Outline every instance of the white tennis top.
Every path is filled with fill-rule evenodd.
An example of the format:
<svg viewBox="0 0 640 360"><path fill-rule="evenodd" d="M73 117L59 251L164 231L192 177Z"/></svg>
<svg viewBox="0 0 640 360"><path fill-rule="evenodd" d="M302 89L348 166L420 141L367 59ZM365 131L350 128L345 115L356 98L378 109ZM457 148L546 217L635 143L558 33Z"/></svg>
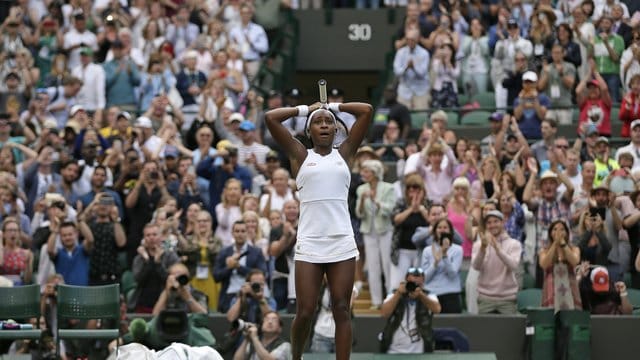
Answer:
<svg viewBox="0 0 640 360"><path fill-rule="evenodd" d="M300 215L295 255L295 260L317 263L325 263L341 261L354 257L358 255L351 224L347 201L351 175L347 164L336 148L330 154L323 156L310 149L305 160L299 169L296 181L299 193L300 207Z"/></svg>

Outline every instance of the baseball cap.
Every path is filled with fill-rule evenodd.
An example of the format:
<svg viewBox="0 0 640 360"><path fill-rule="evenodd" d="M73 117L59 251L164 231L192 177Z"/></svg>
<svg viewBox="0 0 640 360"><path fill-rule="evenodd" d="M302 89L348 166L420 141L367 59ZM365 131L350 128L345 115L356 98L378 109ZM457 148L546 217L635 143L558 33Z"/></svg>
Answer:
<svg viewBox="0 0 640 360"><path fill-rule="evenodd" d="M604 267L597 267L591 270L590 279L592 283L592 287L593 291L598 292L609 292L609 275L608 270Z"/></svg>
<svg viewBox="0 0 640 360"><path fill-rule="evenodd" d="M496 217L502 220L504 219L504 215L500 211L496 210L490 210L484 217L485 222L489 217Z"/></svg>
<svg viewBox="0 0 640 360"><path fill-rule="evenodd" d="M84 47L80 50L80 54L83 55L92 56L93 54L93 50L89 47Z"/></svg>
<svg viewBox="0 0 640 360"><path fill-rule="evenodd" d="M266 158L267 160L272 159L279 159L278 154L275 150L271 150L267 153Z"/></svg>
<svg viewBox="0 0 640 360"><path fill-rule="evenodd" d="M601 136L597 139L596 144L603 142L607 144L609 144L609 139L607 137Z"/></svg>
<svg viewBox="0 0 640 360"><path fill-rule="evenodd" d="M12 77L17 80L20 80L20 75L18 73L14 71L11 71L5 76L5 80L7 80Z"/></svg>
<svg viewBox="0 0 640 360"><path fill-rule="evenodd" d="M124 118L128 121L131 121L131 114L129 112L123 111L119 113L118 114L116 119Z"/></svg>
<svg viewBox="0 0 640 360"><path fill-rule="evenodd" d="M632 129L636 127L636 126L640 126L640 119L636 119L631 122L630 127Z"/></svg>
<svg viewBox="0 0 640 360"><path fill-rule="evenodd" d="M599 87L599 83L598 80L594 79L590 80L587 84L587 86L594 86Z"/></svg>
<svg viewBox="0 0 640 360"><path fill-rule="evenodd" d="M594 123L590 124L586 132L586 136L589 136L593 134L598 134L598 130ZM639 122L635 125L640 125L640 120ZM633 127L633 122L631 127L632 129Z"/></svg>
<svg viewBox="0 0 640 360"><path fill-rule="evenodd" d="M606 184L602 183L598 186L596 186L591 189L591 193L592 195L598 191L606 191L608 194L610 191Z"/></svg>
<svg viewBox="0 0 640 360"><path fill-rule="evenodd" d="M135 125L136 127L147 128L152 128L152 124L151 120L148 117L142 116L136 119Z"/></svg>
<svg viewBox="0 0 640 360"><path fill-rule="evenodd" d="M508 27L511 26L519 26L517 19L513 18L511 18L507 21L507 25Z"/></svg>
<svg viewBox="0 0 640 360"><path fill-rule="evenodd" d="M195 50L189 50L185 52L183 56L183 59L196 58L197 58L198 54L199 53Z"/></svg>
<svg viewBox="0 0 640 360"><path fill-rule="evenodd" d="M540 177L540 181L542 181L548 179L552 179L556 181L557 183L558 179L558 175L554 172L550 170L545 170Z"/></svg>
<svg viewBox="0 0 640 360"><path fill-rule="evenodd" d="M538 77L536 73L532 71L528 71L524 73L522 77L522 81L529 81L536 82L538 81Z"/></svg>
<svg viewBox="0 0 640 360"><path fill-rule="evenodd" d="M488 119L492 121L502 121L503 117L503 113L499 112L495 112L491 114Z"/></svg>
<svg viewBox="0 0 640 360"><path fill-rule="evenodd" d="M75 114L79 111L85 111L85 110L84 106L78 104L72 106L69 113L71 117L75 116Z"/></svg>
<svg viewBox="0 0 640 360"><path fill-rule="evenodd" d="M242 121L239 127L240 130L245 131L252 131L256 129L255 124L254 126L253 122L247 120L243 120L245 121Z"/></svg>
<svg viewBox="0 0 640 360"><path fill-rule="evenodd" d="M235 121L242 122L246 119L244 117L241 113L237 112L234 112L236 113L231 114L229 118L229 122L233 122Z"/></svg>

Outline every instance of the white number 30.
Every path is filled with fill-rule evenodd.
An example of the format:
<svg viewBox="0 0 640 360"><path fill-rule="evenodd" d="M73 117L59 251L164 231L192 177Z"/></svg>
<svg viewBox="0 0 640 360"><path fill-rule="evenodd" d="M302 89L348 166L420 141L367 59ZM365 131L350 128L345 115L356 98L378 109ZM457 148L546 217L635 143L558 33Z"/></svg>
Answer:
<svg viewBox="0 0 640 360"><path fill-rule="evenodd" d="M372 34L372 30L370 24L350 24L348 27L348 39L352 41L370 41Z"/></svg>

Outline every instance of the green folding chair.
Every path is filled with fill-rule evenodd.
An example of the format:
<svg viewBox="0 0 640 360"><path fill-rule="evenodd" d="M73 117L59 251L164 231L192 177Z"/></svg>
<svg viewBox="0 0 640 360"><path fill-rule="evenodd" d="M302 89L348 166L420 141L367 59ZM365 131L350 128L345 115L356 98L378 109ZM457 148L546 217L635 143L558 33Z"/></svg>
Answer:
<svg viewBox="0 0 640 360"><path fill-rule="evenodd" d="M422 129L423 125L428 121L428 115L426 112L422 111L418 111L414 112L411 112L410 117L411 115L411 128L416 129Z"/></svg>
<svg viewBox="0 0 640 360"><path fill-rule="evenodd" d="M495 100L495 93L493 92L480 92L478 93L472 97L471 102L476 101L478 102L481 108L494 108L496 107Z"/></svg>
<svg viewBox="0 0 640 360"><path fill-rule="evenodd" d="M60 346L59 342L63 339L111 340L119 337L119 329L118 322L120 315L119 293L120 294L119 284L112 285L98 286L82 286L58 285L58 291L57 316L58 320L57 339L58 343L57 350L59 352ZM116 328L98 329L60 329L60 325L70 319L86 320L99 319L115 319Z"/></svg>
<svg viewBox="0 0 640 360"><path fill-rule="evenodd" d="M14 287L0 287L0 320L7 320L12 319L16 320L27 321L32 318L38 319L39 324L40 312L40 286L37 284ZM0 340L30 339L35 340L40 339L43 330L37 328L28 330L0 330Z"/></svg>
<svg viewBox="0 0 640 360"><path fill-rule="evenodd" d="M528 308L540 308L542 301L542 290L535 288L531 288L529 289L524 289L518 292L517 297L517 303L518 311L522 313L526 313Z"/></svg>
<svg viewBox="0 0 640 360"><path fill-rule="evenodd" d="M461 125L488 125L491 113L487 111L473 111L463 115L461 119Z"/></svg>
<svg viewBox="0 0 640 360"><path fill-rule="evenodd" d="M628 298L629 301L635 310L640 310L640 290L638 289L631 288L627 288ZM634 314L638 314L635 312L634 310Z"/></svg>

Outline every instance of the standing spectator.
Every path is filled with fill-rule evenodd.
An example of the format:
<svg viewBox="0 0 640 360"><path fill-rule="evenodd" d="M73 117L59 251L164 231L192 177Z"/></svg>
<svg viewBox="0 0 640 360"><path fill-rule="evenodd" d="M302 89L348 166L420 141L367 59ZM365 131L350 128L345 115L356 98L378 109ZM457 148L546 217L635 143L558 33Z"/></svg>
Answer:
<svg viewBox="0 0 640 360"><path fill-rule="evenodd" d="M458 106L457 93L458 91L457 86L458 78L460 74L460 69L456 60L456 52L453 44L448 42L442 44L435 52L433 60L431 62L431 69L433 76L433 86L431 90L431 108L452 108Z"/></svg>
<svg viewBox="0 0 640 360"><path fill-rule="evenodd" d="M72 75L82 80L82 86L76 98L78 104L80 104L96 119L98 124L102 121L102 113L106 105L105 88L106 84L105 79L105 72L102 66L93 63L93 50L89 47L83 47L80 51L80 65L72 69Z"/></svg>
<svg viewBox="0 0 640 360"><path fill-rule="evenodd" d="M611 157L611 147L608 138L602 136L597 139L595 149L595 156L594 163L596 168L596 172L594 182L594 186L598 186L606 180L610 173L620 168L620 167L616 160Z"/></svg>
<svg viewBox="0 0 640 360"><path fill-rule="evenodd" d="M47 242L47 253L55 265L55 271L63 276L66 284L78 286L89 286L89 257L94 245L94 240L91 232L86 223L80 221L78 225L72 222L65 222L59 223L59 219L55 218L51 220L52 222L51 230ZM79 231L84 237L82 244L79 243ZM60 238L61 246L56 245L58 237Z"/></svg>
<svg viewBox="0 0 640 360"><path fill-rule="evenodd" d="M514 102L514 116L518 122L521 131L526 138L531 139L541 139L540 123L546 118L547 109L550 107L550 100L546 95L538 93L537 89L538 77L536 73L532 71L528 71L522 75L523 88Z"/></svg>
<svg viewBox="0 0 640 360"><path fill-rule="evenodd" d="M571 244L570 239L570 231L567 223L563 220L557 220L550 223L548 236L549 244L546 248L541 249L538 256L540 266L544 272L544 277L542 299L542 307L553 307L555 311L568 310L580 310L582 307L580 295L576 278L576 268L580 261L580 248Z"/></svg>
<svg viewBox="0 0 640 360"><path fill-rule="evenodd" d="M588 19L581 6L577 6L572 10L573 20L573 24L572 26L574 37L580 48L580 52L582 63L578 70L579 79L583 80L586 79L590 79L590 66L587 60L590 56L590 52L594 39L596 31L594 26Z"/></svg>
<svg viewBox="0 0 640 360"><path fill-rule="evenodd" d="M620 75L622 86L625 92L629 92L631 85L631 80L635 75L640 74L640 29L638 29L633 31L631 44L628 46L622 54L620 61Z"/></svg>
<svg viewBox="0 0 640 360"><path fill-rule="evenodd" d="M473 268L479 272L478 283L478 310L480 314L496 313L505 314L516 314L516 295L519 287L516 276L520 261L522 249L521 243L514 239L510 238L504 230L503 214L496 210L488 212L483 219L486 231L480 234L480 241L475 242L473 247L472 264Z"/></svg>
<svg viewBox="0 0 640 360"><path fill-rule="evenodd" d="M386 324L382 334L381 343L381 352L390 354L411 353L420 354L433 352L435 347L432 322L434 314L440 313L441 309L437 296L429 293L424 287L425 279L424 271L420 268L412 267L405 272L405 277L396 283L398 287L389 294L385 300L381 309L381 316L386 319Z"/></svg>
<svg viewBox="0 0 640 360"><path fill-rule="evenodd" d="M140 92L139 108L142 113L146 112L149 108L154 97L158 96L158 94L169 94L176 84L176 79L170 69L166 68L163 69L161 59L159 55L154 53L149 58L147 67L147 71L141 74L139 93Z"/></svg>
<svg viewBox="0 0 640 360"><path fill-rule="evenodd" d="M90 256L89 277L89 285L101 285L117 283L119 278L117 261L118 253L118 249L125 246L127 241L124 229L121 223L121 219L116 206L115 199L107 193L101 193L86 207L84 211L79 217L79 221L87 223L94 239L93 248Z"/></svg>
<svg viewBox="0 0 640 360"><path fill-rule="evenodd" d="M640 73L633 76L629 81L629 92L624 96L620 107L619 118L623 123L621 131L621 137L625 137L627 138L631 137L631 125L636 119L640 119Z"/></svg>
<svg viewBox="0 0 640 360"><path fill-rule="evenodd" d="M606 232L604 220L597 212L593 213L587 210L582 212L578 228L579 236L577 243L580 249L581 260L591 265L607 266L608 262L608 257L612 247L608 236L614 236L615 234L610 235Z"/></svg>
<svg viewBox="0 0 640 360"><path fill-rule="evenodd" d="M124 49L124 45L118 38L111 46L113 53L113 60L104 63L104 67L106 79L106 88L107 106L119 106L123 111L135 112L137 109L137 102L134 93L134 88L140 85L140 76L137 65L130 59L125 56Z"/></svg>
<svg viewBox="0 0 640 360"><path fill-rule="evenodd" d="M230 29L229 34L229 40L239 45L246 68L246 74L249 81L253 80L257 73L260 66L260 57L267 52L269 48L268 38L263 27L251 21L254 13L254 9L252 5L243 3L240 7L241 24Z"/></svg>
<svg viewBox="0 0 640 360"><path fill-rule="evenodd" d="M391 263L388 255L391 249L392 225L391 212L395 204L395 196L393 186L383 181L383 164L378 160L366 160L360 166L360 173L364 183L357 188L356 216L361 219L360 231L363 235L367 259L366 263L368 275L368 280L371 291L372 307L378 308L382 305L383 285L381 279L383 275L385 280L384 286L387 290L391 289Z"/></svg>
<svg viewBox="0 0 640 360"><path fill-rule="evenodd" d="M81 49L84 47L88 47L94 50L98 49L97 39L96 35L87 29L87 26L85 14L81 9L77 9L72 13L73 19L73 26L64 36L64 48L67 53L69 53L68 66L69 69L73 69L81 64L80 57Z"/></svg>
<svg viewBox="0 0 640 360"><path fill-rule="evenodd" d="M552 64L543 64L540 80L538 84L538 90L543 91L551 100L550 107L555 109L547 111L546 118L553 118L559 125L570 125L572 122L572 98L571 94L576 82L576 70L574 65L569 62L563 60L564 52L563 44L558 43L552 46L551 54Z"/></svg>
<svg viewBox="0 0 640 360"><path fill-rule="evenodd" d="M177 76L176 81L177 79L176 87L182 97L183 105L182 110L187 111L191 110L196 111L198 110L198 100L207 81L205 74L197 70L197 52L194 50L188 50L183 54L182 59L184 67Z"/></svg>
<svg viewBox="0 0 640 360"><path fill-rule="evenodd" d="M398 94L394 86L389 86L384 90L383 97L384 104L377 108L374 117L374 130L382 125L383 120L389 121L393 118L401 128L400 135L400 139L406 140L411 129L411 119L409 109L405 105L398 102L397 99Z"/></svg>
<svg viewBox="0 0 640 360"><path fill-rule="evenodd" d="M256 128L255 124L248 120L243 120L240 124L239 129L242 142L238 148L238 158L239 164L248 168L252 173L254 175L265 172L266 168L266 156L270 149L270 148L256 141Z"/></svg>
<svg viewBox="0 0 640 360"><path fill-rule="evenodd" d="M241 192L250 191L252 180L249 170L245 167L238 165L238 149L232 146L227 146L226 149L219 148L216 156L207 156L197 165L197 175L210 181L209 185L210 207L212 211L221 200L221 196L225 184L229 179L234 178L240 181L242 188ZM222 158L223 162L221 165L214 161L218 158Z"/></svg>
<svg viewBox="0 0 640 360"><path fill-rule="evenodd" d="M144 244L137 249L137 254L133 262L132 271L135 279L138 285L132 298L130 299L129 308L134 309L136 313L152 313L154 306L158 300L164 288L170 267L179 261L177 254L171 250L166 248L160 235L160 227L154 223L149 223L144 226L143 232L144 236Z"/></svg>
<svg viewBox="0 0 640 360"><path fill-rule="evenodd" d="M24 178L24 191L27 197L25 213L29 216L34 215L34 206L36 202L43 198L46 193L50 191L50 187L57 188L61 181L61 177L58 173L54 172L53 165L53 157L54 149L49 146L44 146L40 151L38 157L28 168L24 169L23 180ZM0 120L0 130L2 123Z"/></svg>
<svg viewBox="0 0 640 360"><path fill-rule="evenodd" d="M483 26L479 18L473 18L470 23L470 30L469 34L463 38L460 51L465 55L462 61L462 74L465 91L469 90L470 95L484 92L488 90L489 72L490 68L489 59L490 53L488 39L484 32Z"/></svg>
<svg viewBox="0 0 640 360"><path fill-rule="evenodd" d="M3 242L0 255L0 275L12 281L14 286L18 286L22 284L29 284L32 282L33 268L33 253L29 250L20 247L20 233L21 235L20 225L16 218L9 217L4 219L2 226Z"/></svg>
<svg viewBox="0 0 640 360"><path fill-rule="evenodd" d="M426 168L417 172L423 177L425 185L425 190L429 200L436 202L443 202L444 198L451 192L454 173L454 169L457 164L453 151L442 139L438 139L440 133L437 129L429 139L429 142L423 151L426 155L429 164ZM443 161L446 156L446 163Z"/></svg>
<svg viewBox="0 0 640 360"><path fill-rule="evenodd" d="M441 306L442 313L462 313L461 292L461 284L459 272L462 263L463 251L460 245L453 243L454 229L450 221L446 219L440 219L433 224L432 229L432 234L433 242L423 251L421 259L421 267L425 273L425 287L433 294L437 296Z"/></svg>
<svg viewBox="0 0 640 360"><path fill-rule="evenodd" d="M101 193L108 195L113 199L114 203L118 210L118 217L124 217L124 208L120 197L118 193L110 189L106 188L105 184L107 179L107 169L101 165L96 165L90 175L90 182L91 190L80 197L79 199L85 209L97 198L101 196Z"/></svg>
<svg viewBox="0 0 640 360"><path fill-rule="evenodd" d="M576 88L577 104L580 109L580 113L578 131L580 135L582 132L582 124L591 121L596 127L600 135L607 136L611 136L611 121L610 117L612 104L613 101L609 93L607 84L596 68L596 63L590 60L591 68L591 73L587 78L583 78Z"/></svg>
<svg viewBox="0 0 640 360"><path fill-rule="evenodd" d="M221 202L215 205L215 215L218 223L215 232L214 236L218 237L222 242L223 246L228 246L233 244L233 225L237 221L241 219L240 204L240 199L242 195L241 184L239 180L231 178L225 182L221 197Z"/></svg>
<svg viewBox="0 0 640 360"><path fill-rule="evenodd" d="M187 5L181 5L178 9L176 14L171 18L172 23L167 26L165 38L173 45L173 49L176 59L195 42L199 32L197 25L190 22L189 9Z"/></svg>
<svg viewBox="0 0 640 360"><path fill-rule="evenodd" d="M620 58L625 48L624 41L621 36L612 32L613 19L608 15L603 15L598 24L599 33L596 34L593 45L593 52L598 72L605 81L610 92L610 95L613 101L618 102L621 100L620 91L621 84L619 75L620 71Z"/></svg>
<svg viewBox="0 0 640 360"><path fill-rule="evenodd" d="M514 100L516 99L523 88L523 84L522 77L524 73L528 71L528 58L522 51L516 51L514 59L514 65L513 69L508 69L504 78L501 82L502 87L506 90L506 106L509 107L514 106Z"/></svg>
<svg viewBox="0 0 640 360"><path fill-rule="evenodd" d="M286 201L296 199L290 185L290 176L288 171L282 168L279 168L272 172L270 182L265 185L263 189L264 194L260 198L260 211L263 217L268 217L272 210L282 211L282 210Z"/></svg>
<svg viewBox="0 0 640 360"><path fill-rule="evenodd" d="M517 20L512 18L508 20L507 26L508 34L508 38L504 38L497 42L494 53L494 59L492 62L492 75L496 96L496 108L504 108L512 105L507 102L507 96L506 89L502 84L507 71L516 70L518 64L514 63L518 52L521 52L525 58L529 58L533 52L533 47L530 41L521 37L519 25Z"/></svg>
<svg viewBox="0 0 640 360"><path fill-rule="evenodd" d="M295 293L295 279L293 255L299 219L299 205L297 200L287 200L284 205L282 212L273 210L270 214L270 220L276 219L271 224L269 254L274 260L274 270L272 273L272 280L274 296L277 302L278 311L285 309L290 313L295 313L296 294Z"/></svg>
<svg viewBox="0 0 640 360"><path fill-rule="evenodd" d="M581 58L580 47L574 40L574 36L570 25L566 23L560 23L556 31L557 33L557 39L556 43L562 45L564 54L563 57L564 61L573 64L576 69L576 80L578 77L578 70L581 66L583 62L586 62L586 59Z"/></svg>
<svg viewBox="0 0 640 360"><path fill-rule="evenodd" d="M233 243L223 248L218 255L215 262L214 271L214 277L216 281L222 283L222 287L218 304L218 311L225 313L229 310L233 298L241 289L246 277L252 269L260 269L265 273L267 269L265 260L261 250L248 244L246 230L246 225L241 221L237 221L232 225Z"/></svg>
<svg viewBox="0 0 640 360"><path fill-rule="evenodd" d="M406 41L407 45L400 48L396 53L393 66L395 74L399 81L398 88L398 102L406 106L411 110L428 108L429 92L429 55L428 51L418 45L419 33L417 29L409 29L406 34Z"/></svg>
<svg viewBox="0 0 640 360"><path fill-rule="evenodd" d="M632 170L631 168L632 174L640 169L640 115L636 119L631 122L630 127L630 137L631 139L628 145L619 148L616 153L616 161L619 161L619 155L623 153L627 153L631 154L634 160ZM638 107L640 104L640 99L637 99L634 107ZM638 85L640 85L640 75L638 78ZM625 103L623 99L623 106L625 106Z"/></svg>
<svg viewBox="0 0 640 360"><path fill-rule="evenodd" d="M543 63L547 58L555 39L556 35L554 31L554 25L557 18L551 6L539 4L536 8L530 19L531 23L528 36L532 43L533 47L533 55L531 61L533 70L537 72L541 70Z"/></svg>
<svg viewBox="0 0 640 360"><path fill-rule="evenodd" d="M74 116L71 110L77 103L76 97L83 85L82 80L73 76L65 76L62 80L62 86L50 87L46 90L49 96L50 102L48 109L56 119L58 128L59 130L64 128L69 118Z"/></svg>

